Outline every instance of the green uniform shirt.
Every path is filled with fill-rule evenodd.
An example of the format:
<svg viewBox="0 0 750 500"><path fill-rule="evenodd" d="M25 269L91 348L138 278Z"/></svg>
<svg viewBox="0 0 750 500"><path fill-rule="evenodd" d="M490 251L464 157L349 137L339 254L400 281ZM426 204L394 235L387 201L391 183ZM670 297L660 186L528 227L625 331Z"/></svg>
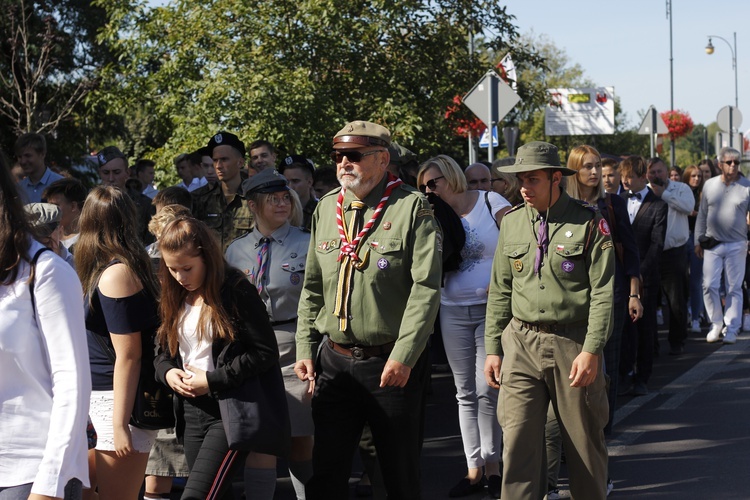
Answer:
<svg viewBox="0 0 750 500"><path fill-rule="evenodd" d="M245 200L238 192L228 204L220 183L215 182L192 191L193 213L195 218L202 221L215 231L218 236L222 246L224 252L233 240L251 231L251 225L253 218Z"/></svg>
<svg viewBox="0 0 750 500"><path fill-rule="evenodd" d="M349 332L340 332L338 318L333 314L340 266L338 260L341 243L336 220L336 202L340 189L335 189L320 199L314 214L303 289L298 312L297 359L314 359L324 334L336 343L375 346L396 341L389 358L413 367L424 349L433 327L440 301L441 252L436 222L427 200L410 186L403 184L393 191L379 218L361 244L359 254L362 259L369 250L368 263L360 270L354 270ZM368 205L363 217L365 222L371 218L385 190L387 180L386 176L363 201ZM355 196L347 191L343 204L344 216L348 222L351 216L350 205Z"/></svg>
<svg viewBox="0 0 750 500"><path fill-rule="evenodd" d="M597 212L562 192L558 200L549 211L548 230L549 240L548 253L544 257L540 275L533 271L537 246L538 212L527 205L522 205L507 213L502 220L498 245L494 258L488 298L486 324L486 353L502 355L501 334L513 316L524 322L566 325L589 325L583 350L595 354L600 354L611 332L613 317L613 304L614 262L612 244L607 223Z"/></svg>

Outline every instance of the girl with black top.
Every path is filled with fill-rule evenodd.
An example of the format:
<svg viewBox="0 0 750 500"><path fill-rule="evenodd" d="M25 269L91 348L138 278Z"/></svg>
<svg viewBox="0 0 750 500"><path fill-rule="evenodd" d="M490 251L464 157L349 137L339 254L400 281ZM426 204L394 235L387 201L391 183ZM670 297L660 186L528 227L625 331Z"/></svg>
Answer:
<svg viewBox="0 0 750 500"><path fill-rule="evenodd" d="M86 297L84 302L92 386L90 415L98 436L95 454L95 467L100 499L131 500L138 498L148 457L156 432L137 428L129 425L142 363L152 363L155 333L158 326L157 301L157 285L149 259L137 235L135 206L126 193L116 188L99 186L93 189L87 198L80 220L80 234L75 253L76 266ZM115 363L111 361L111 351L115 354Z"/></svg>
<svg viewBox="0 0 750 500"><path fill-rule="evenodd" d="M160 310L162 323L157 335L163 350L155 362L158 379L172 388L179 397L177 433L184 435L184 446L190 474L181 499L207 499L231 497L231 479L236 471L243 467L247 453L229 449L220 414L217 398L225 391L239 386L248 378L263 372L278 363L279 354L275 336L264 305L256 289L241 272L227 265L218 242L205 224L192 218L182 217L170 223L164 228L159 241L162 258L159 273L162 284ZM217 367L217 357L229 343L236 343L242 353L226 364Z"/></svg>

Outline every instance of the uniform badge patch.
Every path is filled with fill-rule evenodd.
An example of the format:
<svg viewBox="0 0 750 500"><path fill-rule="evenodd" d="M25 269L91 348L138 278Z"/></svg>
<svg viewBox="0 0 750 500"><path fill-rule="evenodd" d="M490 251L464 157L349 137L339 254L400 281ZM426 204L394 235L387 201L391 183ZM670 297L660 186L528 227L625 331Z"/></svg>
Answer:
<svg viewBox="0 0 750 500"><path fill-rule="evenodd" d="M377 267L382 270L383 270L387 269L390 265L389 261L388 260L384 258L380 258L377 262Z"/></svg>
<svg viewBox="0 0 750 500"><path fill-rule="evenodd" d="M602 235L609 236L610 234L610 229L605 219L601 219L598 225L599 230Z"/></svg>
<svg viewBox="0 0 750 500"><path fill-rule="evenodd" d="M297 258L297 254L296 253L292 253L290 256L290 258Z"/></svg>
<svg viewBox="0 0 750 500"><path fill-rule="evenodd" d="M416 215L417 218L428 216L432 216L433 215L433 211L430 209L419 209Z"/></svg>
<svg viewBox="0 0 750 500"><path fill-rule="evenodd" d="M299 273L294 272L290 274L290 281L292 285L297 285L301 282L301 278Z"/></svg>
<svg viewBox="0 0 750 500"><path fill-rule="evenodd" d="M571 231L566 231L565 233L565 237L567 238L571 238L573 236L573 232Z"/></svg>
<svg viewBox="0 0 750 500"><path fill-rule="evenodd" d="M523 269L523 262L519 259L518 259L513 262L513 266L514 268L517 272L521 272Z"/></svg>
<svg viewBox="0 0 750 500"><path fill-rule="evenodd" d="M613 246L613 242L610 240L603 242L600 248L603 250L614 247Z"/></svg>
<svg viewBox="0 0 750 500"><path fill-rule="evenodd" d="M573 271L575 266L575 264L571 261L566 260L562 263L561 267L564 272L569 273Z"/></svg>
<svg viewBox="0 0 750 500"><path fill-rule="evenodd" d="M391 222L384 222L383 227L384 230L390 230L392 226Z"/></svg>

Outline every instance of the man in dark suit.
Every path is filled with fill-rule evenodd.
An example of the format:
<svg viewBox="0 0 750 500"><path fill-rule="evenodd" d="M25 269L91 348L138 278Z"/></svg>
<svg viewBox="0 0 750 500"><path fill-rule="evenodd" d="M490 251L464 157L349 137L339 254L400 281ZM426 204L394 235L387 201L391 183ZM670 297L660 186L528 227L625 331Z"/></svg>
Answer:
<svg viewBox="0 0 750 500"><path fill-rule="evenodd" d="M641 271L643 317L639 322L627 324L623 332L620 371L622 383L620 394L647 395L647 385L652 369L655 339L657 332L656 314L660 276L659 264L664 245L667 223L668 208L665 202L654 194L648 187L647 166L645 159L639 156L629 156L619 165L624 189L621 195L626 199L628 212L640 257Z"/></svg>

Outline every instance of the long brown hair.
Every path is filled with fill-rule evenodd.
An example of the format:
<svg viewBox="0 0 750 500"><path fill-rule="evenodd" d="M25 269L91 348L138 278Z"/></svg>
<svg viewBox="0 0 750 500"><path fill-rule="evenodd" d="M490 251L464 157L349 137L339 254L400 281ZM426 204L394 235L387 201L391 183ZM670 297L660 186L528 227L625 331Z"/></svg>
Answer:
<svg viewBox="0 0 750 500"><path fill-rule="evenodd" d="M146 291L154 298L158 298L158 287L149 258L138 236L136 225L136 207L127 194L118 188L111 186L98 186L91 191L86 200L80 218L80 234L74 253L76 268L85 293L91 298L96 290L100 276L107 264L113 260L119 260L136 276Z"/></svg>
<svg viewBox="0 0 750 500"><path fill-rule="evenodd" d="M27 216L20 198L17 186L11 174L9 163L4 155L0 152L0 281L4 286L15 282L22 259L30 260L28 253L31 245L30 236L30 227Z"/></svg>
<svg viewBox="0 0 750 500"><path fill-rule="evenodd" d="M219 338L231 341L235 338L229 314L222 305L221 288L225 280L226 263L218 241L211 230L202 222L190 217L178 217L163 228L159 242L160 251L164 254L185 252L192 257L201 257L205 266L205 278L201 288L201 294L204 305L201 311L198 324L198 339L202 340L210 337L214 339ZM178 348L178 337L183 307L189 292L173 278L162 258L159 267L159 276L162 286L160 306L161 325L157 333L160 344L174 356Z"/></svg>

